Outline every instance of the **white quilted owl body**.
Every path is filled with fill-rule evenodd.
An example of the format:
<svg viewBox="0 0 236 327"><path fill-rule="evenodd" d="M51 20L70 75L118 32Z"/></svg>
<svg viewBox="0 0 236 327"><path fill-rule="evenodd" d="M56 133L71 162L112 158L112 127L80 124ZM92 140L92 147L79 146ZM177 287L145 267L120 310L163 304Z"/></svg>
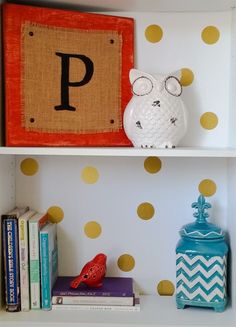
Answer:
<svg viewBox="0 0 236 327"><path fill-rule="evenodd" d="M133 96L126 108L124 114L124 128L127 135L135 147L156 148L170 148L175 147L186 132L187 126L187 120L185 107L180 97L182 90L179 80L175 76L151 75L132 69L130 72L130 79L132 86Z"/></svg>

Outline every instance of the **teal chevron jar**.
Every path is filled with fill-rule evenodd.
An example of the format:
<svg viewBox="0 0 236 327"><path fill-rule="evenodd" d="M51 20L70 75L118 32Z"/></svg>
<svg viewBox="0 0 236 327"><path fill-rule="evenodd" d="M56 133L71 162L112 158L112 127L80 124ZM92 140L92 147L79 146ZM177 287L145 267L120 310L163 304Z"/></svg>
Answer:
<svg viewBox="0 0 236 327"><path fill-rule="evenodd" d="M213 224L207 222L208 214L206 210L210 208L210 204L206 202L204 196L200 195L197 202L193 202L192 206L197 211L193 214L196 219L195 222L183 226L180 231L181 238L178 243L176 249L176 300L177 308L182 309L186 306L213 307L215 311L220 312L224 311L227 303L227 294L226 290L227 284L227 261L228 247L225 240L225 236L222 229Z"/></svg>

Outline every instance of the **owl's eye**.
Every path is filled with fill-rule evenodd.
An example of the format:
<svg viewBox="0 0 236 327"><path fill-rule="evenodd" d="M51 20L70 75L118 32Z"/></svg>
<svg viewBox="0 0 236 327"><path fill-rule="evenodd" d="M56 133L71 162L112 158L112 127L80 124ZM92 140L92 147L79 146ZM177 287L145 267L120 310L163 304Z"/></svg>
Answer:
<svg viewBox="0 0 236 327"><path fill-rule="evenodd" d="M165 88L168 93L172 95L177 97L181 95L182 91L182 85L181 85L179 80L174 76L168 76L165 80Z"/></svg>
<svg viewBox="0 0 236 327"><path fill-rule="evenodd" d="M147 95L151 92L153 88L153 84L151 80L148 78L144 76L141 76L134 80L134 81L132 85L132 91L134 95L139 96L143 96Z"/></svg>

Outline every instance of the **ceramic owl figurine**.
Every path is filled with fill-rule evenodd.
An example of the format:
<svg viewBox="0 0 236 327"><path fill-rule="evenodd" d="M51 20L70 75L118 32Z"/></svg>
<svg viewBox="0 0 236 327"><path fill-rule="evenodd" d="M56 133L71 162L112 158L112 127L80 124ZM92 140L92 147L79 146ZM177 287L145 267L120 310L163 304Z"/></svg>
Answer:
<svg viewBox="0 0 236 327"><path fill-rule="evenodd" d="M187 116L185 107L183 102L181 99L182 87L178 78L178 72L172 75L153 75L145 73L135 69L130 70L130 82L132 86L132 90L133 96L127 106L124 113L124 128L128 138L129 138L135 147L152 148L174 148L185 134L187 127Z"/></svg>

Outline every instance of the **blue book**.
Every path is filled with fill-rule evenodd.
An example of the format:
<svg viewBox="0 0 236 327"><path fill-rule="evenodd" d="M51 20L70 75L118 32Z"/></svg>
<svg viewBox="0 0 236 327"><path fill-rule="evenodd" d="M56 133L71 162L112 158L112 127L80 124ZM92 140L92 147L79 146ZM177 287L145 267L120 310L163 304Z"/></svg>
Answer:
<svg viewBox="0 0 236 327"><path fill-rule="evenodd" d="M40 230L40 257L41 263L40 261L41 273L41 287L42 309L45 310L51 310L52 306L51 296L52 288L56 280L58 273L58 259L57 236L57 224L48 223Z"/></svg>
<svg viewBox="0 0 236 327"><path fill-rule="evenodd" d="M20 285L19 262L19 249L18 226L18 221L19 217L25 213L29 208L25 207L26 208L16 208L8 213L3 215L2 216L2 228L3 246L4 268L5 286L6 306L6 310L11 312L20 311L21 307L20 298Z"/></svg>
<svg viewBox="0 0 236 327"><path fill-rule="evenodd" d="M95 297L93 296L102 297L129 297L133 298L134 293L133 286L133 279L129 277L104 277L101 287L94 287L88 286L82 282L76 289L70 287L71 282L75 279L75 276L59 276L53 288L52 293L53 296L74 296L74 297L78 296L82 297L87 296Z"/></svg>

